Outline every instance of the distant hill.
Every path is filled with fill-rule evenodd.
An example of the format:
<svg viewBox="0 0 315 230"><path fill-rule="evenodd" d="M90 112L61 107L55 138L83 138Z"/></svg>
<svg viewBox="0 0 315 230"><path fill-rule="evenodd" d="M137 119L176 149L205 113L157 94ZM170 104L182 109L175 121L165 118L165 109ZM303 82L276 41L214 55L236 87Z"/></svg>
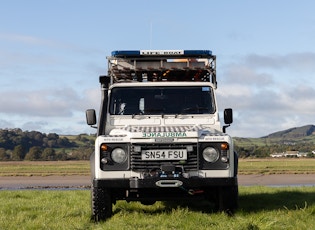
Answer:
<svg viewBox="0 0 315 230"><path fill-rule="evenodd" d="M292 128L285 130L276 132L268 135L262 138L282 138L286 139L295 138L299 138L307 136L315 135L315 126L313 125L305 125L307 126L297 127Z"/></svg>
<svg viewBox="0 0 315 230"><path fill-rule="evenodd" d="M235 150L239 155L239 157L249 157L247 156L256 157L269 157L273 153L282 153L288 151L298 151L309 154L309 157L315 157L315 154L312 154L315 148L315 125L307 125L300 127L296 127L281 131L276 132L260 138L243 138L235 137L233 138L235 145Z"/></svg>

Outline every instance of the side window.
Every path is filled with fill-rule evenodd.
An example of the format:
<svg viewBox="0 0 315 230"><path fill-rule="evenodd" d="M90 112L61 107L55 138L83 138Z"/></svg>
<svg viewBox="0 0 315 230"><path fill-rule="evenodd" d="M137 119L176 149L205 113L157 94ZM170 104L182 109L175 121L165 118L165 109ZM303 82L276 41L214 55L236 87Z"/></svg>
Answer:
<svg viewBox="0 0 315 230"><path fill-rule="evenodd" d="M110 114L115 115L125 114L124 113L126 107L126 103L122 95L123 95L123 93L121 89L117 89L117 88L111 91L110 99L109 110Z"/></svg>
<svg viewBox="0 0 315 230"><path fill-rule="evenodd" d="M145 98L146 92L146 90L137 88L130 88L124 87L120 88L116 87L118 88L113 88L110 95L109 110L110 114L115 115L126 115L143 114L143 113L145 109L145 105L147 105Z"/></svg>

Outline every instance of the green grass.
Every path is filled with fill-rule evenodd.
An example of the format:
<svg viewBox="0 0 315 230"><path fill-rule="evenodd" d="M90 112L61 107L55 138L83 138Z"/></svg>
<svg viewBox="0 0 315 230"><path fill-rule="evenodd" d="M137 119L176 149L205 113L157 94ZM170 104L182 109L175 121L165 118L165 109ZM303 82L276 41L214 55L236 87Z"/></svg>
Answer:
<svg viewBox="0 0 315 230"><path fill-rule="evenodd" d="M158 202L154 205L150 206L144 206L137 202L128 203L124 201L118 201L113 210L115 215L106 222L95 223L90 220L90 196L89 191L39 191L35 190L11 191L0 191L0 229L114 229L230 229L315 229L315 187L285 188L251 187L240 187L240 208L236 214L232 217L222 213L214 213L211 205L205 202L192 204L186 203L170 203Z"/></svg>
<svg viewBox="0 0 315 230"><path fill-rule="evenodd" d="M0 176L49 176L56 175L60 176L71 175L90 175L90 166L88 161L39 161L10 161L8 162L0 162Z"/></svg>
<svg viewBox="0 0 315 230"><path fill-rule="evenodd" d="M305 158L297 159L283 158L278 159L241 159L239 162L239 174L295 174L315 174L315 159Z"/></svg>

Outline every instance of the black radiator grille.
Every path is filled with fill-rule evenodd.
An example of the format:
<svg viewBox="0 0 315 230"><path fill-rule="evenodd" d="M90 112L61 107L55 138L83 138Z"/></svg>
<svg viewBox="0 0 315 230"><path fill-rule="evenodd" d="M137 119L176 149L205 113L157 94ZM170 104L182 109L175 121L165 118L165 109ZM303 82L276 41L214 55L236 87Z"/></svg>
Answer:
<svg viewBox="0 0 315 230"><path fill-rule="evenodd" d="M184 172L195 170L198 170L198 162L197 145L195 144L141 144L137 144L132 146L131 151L131 169L135 171L142 172L147 172L153 169L157 169L161 168L162 165L172 165L176 167L180 167L184 169ZM140 146L142 151L143 150L166 149L186 149L188 145L193 147L193 151L188 151L187 154L187 160L183 161L165 160L161 161L155 160L157 161L143 161L141 158L141 152L135 152L134 150L134 146Z"/></svg>

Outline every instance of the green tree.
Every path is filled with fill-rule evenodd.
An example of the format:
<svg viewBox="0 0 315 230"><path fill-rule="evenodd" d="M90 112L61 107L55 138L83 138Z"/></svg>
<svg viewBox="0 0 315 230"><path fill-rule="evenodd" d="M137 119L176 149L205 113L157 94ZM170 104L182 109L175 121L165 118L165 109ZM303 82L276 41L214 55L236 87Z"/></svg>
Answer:
<svg viewBox="0 0 315 230"><path fill-rule="evenodd" d="M39 160L41 158L42 150L39 146L34 146L33 148L32 146L27 154L26 153L25 160L36 161L34 160Z"/></svg>
<svg viewBox="0 0 315 230"><path fill-rule="evenodd" d="M4 148L0 148L0 161L5 161L9 159L9 156L7 154L5 149Z"/></svg>
<svg viewBox="0 0 315 230"><path fill-rule="evenodd" d="M45 148L41 156L41 160L56 160L56 153L54 149L52 148Z"/></svg>
<svg viewBox="0 0 315 230"><path fill-rule="evenodd" d="M18 145L16 146L15 146L12 152L12 156L11 159L17 161L23 160L25 156L26 152L23 146L22 145Z"/></svg>
<svg viewBox="0 0 315 230"><path fill-rule="evenodd" d="M59 139L59 135L55 133L49 133L47 136L49 140L50 140L54 139L53 140Z"/></svg>
<svg viewBox="0 0 315 230"><path fill-rule="evenodd" d="M80 148L73 149L71 153L71 156L70 156L72 160L87 160L89 159L92 152L93 152L93 148L84 147L80 147Z"/></svg>
<svg viewBox="0 0 315 230"><path fill-rule="evenodd" d="M62 149L56 153L56 160L67 160L67 154L65 150L66 149Z"/></svg>

